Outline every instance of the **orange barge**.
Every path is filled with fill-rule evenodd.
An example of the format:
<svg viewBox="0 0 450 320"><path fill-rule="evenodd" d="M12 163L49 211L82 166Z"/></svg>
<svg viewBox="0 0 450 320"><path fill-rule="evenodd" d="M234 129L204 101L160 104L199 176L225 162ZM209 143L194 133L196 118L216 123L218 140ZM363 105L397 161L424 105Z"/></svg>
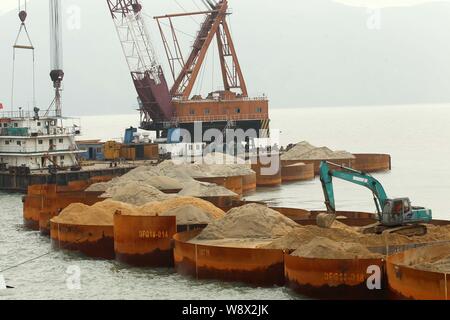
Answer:
<svg viewBox="0 0 450 320"><path fill-rule="evenodd" d="M298 292L313 297L325 299L378 299L385 298L386 294L385 285L386 281L384 269L384 259L319 259L298 257L285 254L285 273L287 285ZM373 272L378 272L380 287L370 288L367 283Z"/></svg>
<svg viewBox="0 0 450 320"><path fill-rule="evenodd" d="M443 272L435 272L417 269L414 265L425 262L430 262L448 256L450 252L450 243L447 242L413 249L398 253L387 258L387 270L388 284L394 298L401 299L432 300L450 300L450 274Z"/></svg>
<svg viewBox="0 0 450 320"><path fill-rule="evenodd" d="M92 205L99 201L98 198L99 193L91 192L85 192L84 190L94 183L110 181L113 178L124 174L134 168L133 166L125 166L114 168L106 168L103 170L88 170L71 173L59 173L55 175L53 180L45 184L35 184L28 186L27 194L22 198L23 206L23 217L25 227L34 230L40 230L44 234L49 234L49 218L56 216L64 208L73 203L82 203L88 205Z"/></svg>
<svg viewBox="0 0 450 320"><path fill-rule="evenodd" d="M311 164L307 164L299 162L301 163L296 163L288 165L282 165L282 173L281 171L282 178L282 182L304 181L311 180L315 179L314 165L310 163Z"/></svg>
<svg viewBox="0 0 450 320"><path fill-rule="evenodd" d="M78 251L90 257L105 259L114 259L115 255L114 250L114 235L113 226L97 226L83 225L67 224L51 222L51 232L50 234L53 248L58 249L63 249L73 251Z"/></svg>
<svg viewBox="0 0 450 320"><path fill-rule="evenodd" d="M271 286L275 285L282 286L284 283L284 254L282 250L274 250L222 247L193 244L188 242L200 233L200 230L181 233L174 235L174 258L176 271L180 274L194 277L196 279L217 279L225 281L242 282L257 286Z"/></svg>
<svg viewBox="0 0 450 320"><path fill-rule="evenodd" d="M141 267L173 267L173 261L172 238L177 233L176 217L137 216L123 215L119 212L114 215L114 247L116 260L128 264Z"/></svg>
<svg viewBox="0 0 450 320"><path fill-rule="evenodd" d="M388 171L392 169L391 156L387 154L353 154L355 158L353 159L332 159L331 161L334 163L355 169L361 171L370 173L375 172ZM320 164L323 159L313 160L302 160L283 160L282 163L283 166L287 166L295 164L301 162L307 164L312 164L314 167L314 174L318 176L319 172Z"/></svg>

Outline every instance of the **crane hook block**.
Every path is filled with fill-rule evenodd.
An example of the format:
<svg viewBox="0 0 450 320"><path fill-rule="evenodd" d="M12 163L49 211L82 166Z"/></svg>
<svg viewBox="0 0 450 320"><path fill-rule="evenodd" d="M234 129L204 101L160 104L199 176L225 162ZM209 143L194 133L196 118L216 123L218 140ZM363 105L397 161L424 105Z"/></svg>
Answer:
<svg viewBox="0 0 450 320"><path fill-rule="evenodd" d="M24 23L27 17L27 12L23 10L21 11L20 11L18 15L20 20L21 20L22 23Z"/></svg>
<svg viewBox="0 0 450 320"><path fill-rule="evenodd" d="M133 3L132 6L134 13L136 13L136 14L140 12L142 9L142 5L138 3Z"/></svg>

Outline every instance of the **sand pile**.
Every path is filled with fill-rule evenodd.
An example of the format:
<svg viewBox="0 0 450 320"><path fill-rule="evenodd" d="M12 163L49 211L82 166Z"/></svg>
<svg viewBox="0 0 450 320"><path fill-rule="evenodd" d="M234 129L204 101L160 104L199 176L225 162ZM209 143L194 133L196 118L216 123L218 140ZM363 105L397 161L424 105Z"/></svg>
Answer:
<svg viewBox="0 0 450 320"><path fill-rule="evenodd" d="M177 216L177 224L181 225L194 224L206 224L214 220L221 218L225 215L224 211L218 208L209 202L200 199L188 197L177 197L158 202L151 202L139 207L134 205L108 199L90 206L78 203L72 204L62 211L59 216L53 218L52 221L60 223L86 225L113 225L113 216L119 210L123 215L140 216Z"/></svg>
<svg viewBox="0 0 450 320"><path fill-rule="evenodd" d="M307 243L318 237L326 238L340 244L351 243L357 243L365 247L381 247L399 245L404 245L414 243L427 243L437 241L443 241L450 240L450 226L428 226L428 234L424 236L408 237L402 235L396 234L379 235L373 234L363 234L359 232L359 228L348 226L340 222L335 221L329 230L314 225L306 226L300 226L291 232L280 238L275 240L269 244L263 246L263 248L274 249L295 250L303 246Z"/></svg>
<svg viewBox="0 0 450 320"><path fill-rule="evenodd" d="M283 160L322 160L345 159L354 159L355 157L354 155L346 151L334 151L326 147L316 147L312 145L305 141L304 141L297 144L282 155L281 158Z"/></svg>
<svg viewBox="0 0 450 320"><path fill-rule="evenodd" d="M381 255L370 252L366 247L358 243L341 243L322 237L317 237L315 238L292 253L293 256L296 256L308 258L333 259L347 259L362 258L366 259L373 258L381 258Z"/></svg>
<svg viewBox="0 0 450 320"><path fill-rule="evenodd" d="M204 224L208 224L214 221L214 217L203 209L192 205L188 205L179 207L163 212L161 216L176 216L177 225L187 225Z"/></svg>
<svg viewBox="0 0 450 320"><path fill-rule="evenodd" d="M59 214L59 216L52 218L52 222L68 224L99 226L113 226L113 217L116 211L119 210L125 214L136 214L137 210L135 206L124 203L111 200L106 200L90 206L78 203L71 204Z"/></svg>
<svg viewBox="0 0 450 320"><path fill-rule="evenodd" d="M91 192L103 192L107 191L107 189L113 185L112 179L111 181L107 182L102 182L93 184L86 189L86 191Z"/></svg>
<svg viewBox="0 0 450 320"><path fill-rule="evenodd" d="M250 204L244 206L232 209L222 218L215 221L210 224L197 236L197 240L237 239L251 238L252 239L274 239L287 234L299 226L294 221L271 209L263 205L255 204Z"/></svg>
<svg viewBox="0 0 450 320"><path fill-rule="evenodd" d="M235 197L239 195L231 191L224 187L215 184L192 181L194 182L185 183L183 189L177 194L181 196L202 197L213 197L228 196Z"/></svg>
<svg viewBox="0 0 450 320"><path fill-rule="evenodd" d="M433 272L448 273L450 273L450 253L448 256L442 257L437 258L431 261L427 262L420 263L412 266L416 269Z"/></svg>
<svg viewBox="0 0 450 320"><path fill-rule="evenodd" d="M122 176L105 183L98 183L90 186L86 191L104 192L107 194L116 194L118 190L126 186L131 183L140 183L141 186L147 185L162 191L167 190L178 190L185 189L181 195L196 196L224 196L228 195L233 196L227 189L220 187L214 188L215 185L207 185L198 183L194 178L211 177L247 176L255 173L248 164L238 164L234 163L228 164L212 164L210 165L203 163L186 164L188 163L178 164L168 160L163 162L157 166L142 166L134 169ZM134 204L140 205L139 202Z"/></svg>
<svg viewBox="0 0 450 320"><path fill-rule="evenodd" d="M214 153L209 153L205 155L202 159L196 161L197 164L206 164L210 165L217 164L221 165L224 164L241 164L241 165L245 164L245 160L243 158L231 155L218 152L212 152Z"/></svg>
<svg viewBox="0 0 450 320"><path fill-rule="evenodd" d="M225 212L211 203L207 201L200 199L192 197L175 197L159 202L154 202L148 203L142 206L138 210L137 215L162 215L166 212L175 209L188 206L193 206L199 208L210 216L214 219L222 218L225 214Z"/></svg>
<svg viewBox="0 0 450 320"><path fill-rule="evenodd" d="M165 194L154 187L146 184L142 182L133 181L129 181L115 185L109 188L101 197L123 202L139 206L143 205L150 202L156 201L160 201L168 199L174 196Z"/></svg>

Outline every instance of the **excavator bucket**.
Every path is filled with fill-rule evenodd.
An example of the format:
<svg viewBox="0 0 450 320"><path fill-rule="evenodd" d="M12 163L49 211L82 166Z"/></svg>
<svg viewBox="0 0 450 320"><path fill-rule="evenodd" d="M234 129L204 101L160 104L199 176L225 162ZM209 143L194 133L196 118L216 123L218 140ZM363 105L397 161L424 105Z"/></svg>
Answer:
<svg viewBox="0 0 450 320"><path fill-rule="evenodd" d="M336 219L336 214L325 213L321 213L317 215L316 219L316 223L319 227L324 228L330 228Z"/></svg>

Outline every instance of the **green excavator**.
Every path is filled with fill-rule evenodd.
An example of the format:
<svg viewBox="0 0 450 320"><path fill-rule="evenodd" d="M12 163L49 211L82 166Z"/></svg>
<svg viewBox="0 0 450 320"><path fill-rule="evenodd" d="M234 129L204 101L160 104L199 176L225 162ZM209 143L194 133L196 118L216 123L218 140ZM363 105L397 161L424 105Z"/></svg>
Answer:
<svg viewBox="0 0 450 320"><path fill-rule="evenodd" d="M372 191L377 212L377 223L361 228L362 233L374 233L378 234L385 233L397 233L409 236L418 236L427 234L427 227L423 224L432 221L432 210L421 207L413 207L409 198L401 198L389 199L381 183L369 174L326 161L322 161L320 167L320 178L325 198L325 203L328 213L322 213L317 216L317 225L324 228L330 228L336 218L336 210L333 186L333 178L337 178L346 181L365 187Z"/></svg>

